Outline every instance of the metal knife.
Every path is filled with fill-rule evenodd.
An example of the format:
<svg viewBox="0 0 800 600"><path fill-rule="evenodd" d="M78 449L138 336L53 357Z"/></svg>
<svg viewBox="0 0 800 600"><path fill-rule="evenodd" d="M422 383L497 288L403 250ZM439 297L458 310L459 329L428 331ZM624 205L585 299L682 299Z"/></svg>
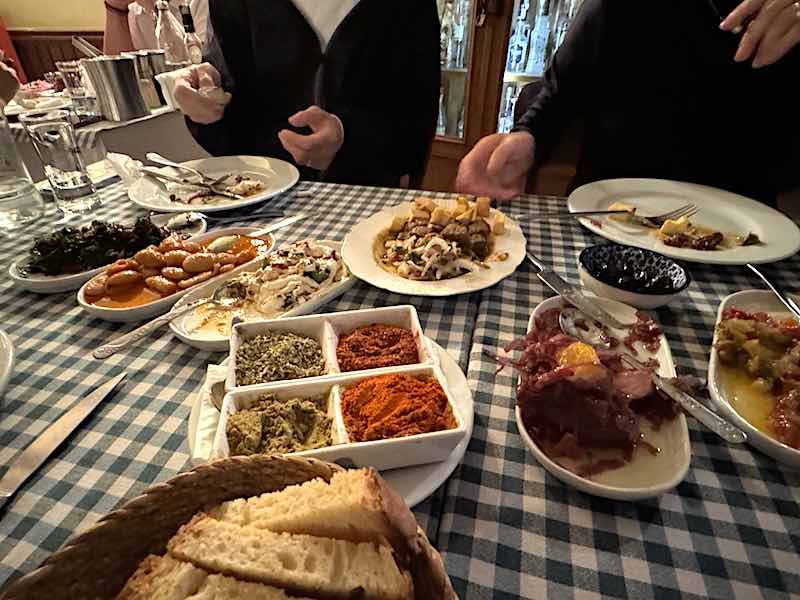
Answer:
<svg viewBox="0 0 800 600"><path fill-rule="evenodd" d="M0 481L0 509L8 502L23 483L41 467L48 458L67 438L77 427L114 389L127 375L123 372L100 386L78 402L44 431L26 448L17 456Z"/></svg>
<svg viewBox="0 0 800 600"><path fill-rule="evenodd" d="M562 298L571 304L588 317L609 328L626 330L628 326L622 323L595 304L579 290L561 277L532 253L527 252L527 258L538 270L537 275L541 281Z"/></svg>
<svg viewBox="0 0 800 600"><path fill-rule="evenodd" d="M302 213L282 219L252 233L247 234L252 237L256 237L270 233L276 230L289 225L306 217L306 215Z"/></svg>
<svg viewBox="0 0 800 600"><path fill-rule="evenodd" d="M654 385L672 399L688 413L729 443L743 443L747 441L746 433L724 419L699 402L667 379L660 376L651 370L651 378ZM643 363L627 354L622 354L622 360L635 367L642 369L647 368Z"/></svg>
<svg viewBox="0 0 800 600"><path fill-rule="evenodd" d="M632 214L627 210L600 210L596 211L585 211L571 212L567 211L555 212L540 212L522 213L514 217L523 221L537 220L566 219L579 218L591 216L606 216L620 214Z"/></svg>

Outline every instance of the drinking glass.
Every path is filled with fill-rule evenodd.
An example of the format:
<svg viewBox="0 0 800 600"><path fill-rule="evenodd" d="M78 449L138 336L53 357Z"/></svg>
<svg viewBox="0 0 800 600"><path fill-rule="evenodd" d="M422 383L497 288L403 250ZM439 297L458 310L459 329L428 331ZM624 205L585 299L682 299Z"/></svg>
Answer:
<svg viewBox="0 0 800 600"><path fill-rule="evenodd" d="M55 64L64 82L66 91L72 99L75 112L80 116L91 116L99 114L97 102L89 85L85 74L78 61L56 61Z"/></svg>
<svg viewBox="0 0 800 600"><path fill-rule="evenodd" d="M7 121L0 112L0 231L16 228L19 224L34 220L42 215L44 211L44 204L39 193L33 184L25 166L20 157Z"/></svg>
<svg viewBox="0 0 800 600"><path fill-rule="evenodd" d="M100 202L93 184L86 170L77 145L76 138L69 112L64 110L54 110L41 113L27 113L20 115L19 119L25 128L41 161L58 207L67 219L75 215L85 213L98 206Z"/></svg>

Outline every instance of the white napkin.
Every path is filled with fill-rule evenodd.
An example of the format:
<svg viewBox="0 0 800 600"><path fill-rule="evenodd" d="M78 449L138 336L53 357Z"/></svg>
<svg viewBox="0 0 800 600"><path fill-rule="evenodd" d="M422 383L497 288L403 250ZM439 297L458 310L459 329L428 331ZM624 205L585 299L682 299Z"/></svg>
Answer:
<svg viewBox="0 0 800 600"><path fill-rule="evenodd" d="M209 460L220 416L219 412L211 401L211 386L215 383L226 380L227 374L227 367L218 365L208 365L207 370L207 375L195 401L198 405L198 416L196 430L188 433L195 435L191 460L194 465L202 464Z"/></svg>
<svg viewBox="0 0 800 600"><path fill-rule="evenodd" d="M134 159L128 155L116 153L108 153L106 157L106 164L119 176L126 188L130 188L137 180L141 178L141 169L144 165L139 161Z"/></svg>

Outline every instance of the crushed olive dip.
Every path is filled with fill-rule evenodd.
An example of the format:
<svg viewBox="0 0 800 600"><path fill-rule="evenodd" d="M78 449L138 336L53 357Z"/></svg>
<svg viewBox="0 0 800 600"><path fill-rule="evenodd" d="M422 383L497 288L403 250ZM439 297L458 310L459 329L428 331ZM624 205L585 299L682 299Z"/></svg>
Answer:
<svg viewBox="0 0 800 600"><path fill-rule="evenodd" d="M323 396L282 400L268 393L256 400L250 408L238 411L230 416L226 425L226 430L231 456L242 455L297 452L329 446L332 442L331 428L332 420L327 414L327 398Z"/></svg>
<svg viewBox="0 0 800 600"><path fill-rule="evenodd" d="M325 362L320 344L316 339L287 332L269 332L241 342L236 354L236 367L235 372L237 385L246 385L319 376L325 374Z"/></svg>

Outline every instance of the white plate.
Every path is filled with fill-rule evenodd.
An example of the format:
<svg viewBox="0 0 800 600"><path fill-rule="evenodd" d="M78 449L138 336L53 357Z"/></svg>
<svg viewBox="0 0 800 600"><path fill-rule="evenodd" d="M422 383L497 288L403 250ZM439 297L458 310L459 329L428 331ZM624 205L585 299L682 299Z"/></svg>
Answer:
<svg viewBox="0 0 800 600"><path fill-rule="evenodd" d="M570 211L606 210L614 201L622 201L637 207L643 216L661 214L691 202L701 210L691 218L691 222L725 233L756 233L763 243L759 245L737 247L728 250L704 251L671 247L664 244L657 237L654 230L616 222L608 218L580 220L583 225L595 233L614 242L650 249L679 260L711 264L739 265L748 263L766 263L785 259L800 250L800 230L794 222L781 213L757 201L729 192L695 184L655 179L616 179L589 183L570 193L568 205Z"/></svg>
<svg viewBox="0 0 800 600"><path fill-rule="evenodd" d="M523 425L520 410L516 407L515 412L518 429L526 445L539 463L557 479L586 493L611 499L630 501L658 496L674 488L684 479L690 465L691 451L687 423L682 412L676 418L655 431L644 421L640 427L650 443L661 449L660 453L653 455L642 447L637 448L631 461L620 468L604 472L590 479L581 477L552 460L536 444ZM597 298L592 300L623 323L634 322L636 309L612 300ZM659 362L658 373L664 377L675 377L675 369L670 349L666 337L662 336L660 347L657 353L653 355ZM562 305L561 299L555 296L539 304L532 313L528 326L528 332L533 328L535 318L545 311ZM637 341L636 345L642 359L649 356Z"/></svg>
<svg viewBox="0 0 800 600"><path fill-rule="evenodd" d="M201 331L191 331L195 320L194 314L190 313L171 321L170 327L174 334L184 342L193 347L208 351L227 351L229 347L229 336L223 336L215 332ZM355 284L356 279L353 275L348 276L332 286L319 295L283 314L279 318L299 316L315 312L317 309L341 295ZM172 310L176 311L190 302L205 297L210 297L213 293L223 282L236 277L237 275L230 274L215 282L204 284L193 289L176 303ZM337 241L321 240L320 244L334 248L340 252L342 243ZM255 271L260 268L260 263L254 263L245 270Z"/></svg>
<svg viewBox="0 0 800 600"><path fill-rule="evenodd" d="M37 103L47 104L47 106L41 107L27 108L13 101L7 104L3 112L8 117L17 116L25 113L46 111L63 109L71 106L72 102L71 98L61 98L45 97L43 96L37 99Z"/></svg>
<svg viewBox="0 0 800 600"><path fill-rule="evenodd" d="M443 373L453 402L460 413L466 430L464 436L446 460L435 463L385 471L381 473L388 483L400 493L408 505L412 507L424 500L443 484L461 462L472 434L474 415L474 404L471 392L466 378L456 362L443 348L431 340L427 340L436 352L440 368ZM205 430L210 432L210 436L202 440L197 439L199 423L215 416L219 420L219 412L209 403L204 403L203 393L197 393L193 404L188 423L188 442L193 462L198 463L207 461L207 456L197 457L198 445L203 445L209 452L213 441L214 430L206 425ZM221 365L227 366L227 358Z"/></svg>
<svg viewBox="0 0 800 600"><path fill-rule="evenodd" d="M490 263L492 268L477 270L455 278L438 281L418 281L407 279L387 271L380 266L375 258L373 248L376 237L389 228L395 216L407 216L409 209L409 203L405 203L384 210L371 216L354 226L346 236L342 250L343 259L350 270L355 276L379 288L402 294L425 296L447 296L473 292L492 286L513 273L525 257L526 249L526 240L518 224L507 216L504 234L495 237L495 246L492 253L508 252L510 256L504 261ZM447 206L455 206L455 200L446 200L436 199L437 204Z"/></svg>
<svg viewBox="0 0 800 600"><path fill-rule="evenodd" d="M83 310L95 317L112 322L132 322L147 319L167 312L189 289L179 291L174 294L140 306L129 308L110 308L93 305L85 300L85 291L86 283L78 290L77 297L78 303ZM241 234L246 235L259 229L254 227L236 227L212 231L192 238L195 242L227 235ZM241 272L254 262L261 259L257 258L234 269L230 273L237 273ZM273 235L269 235L271 242L270 252L274 248L275 242ZM219 275L208 282L217 282L221 276Z"/></svg>
<svg viewBox="0 0 800 600"><path fill-rule="evenodd" d="M234 172L246 172L261 175L266 186L263 192L242 199L214 205L192 205L170 201L161 189L148 178L140 178L129 188L128 193L132 201L142 207L159 212L181 212L193 210L209 213L241 208L262 202L292 188L299 179L299 173L294 165L279 159L253 156L231 156L200 159L179 163L195 168L212 177ZM179 174L169 167L161 168L165 173Z"/></svg>
<svg viewBox="0 0 800 600"><path fill-rule="evenodd" d="M13 344L11 340L4 330L0 329L0 402L2 400L5 390L12 373L15 360L15 353Z"/></svg>
<svg viewBox="0 0 800 600"><path fill-rule="evenodd" d="M20 271L20 267L28 262L28 256L19 258L10 265L8 271L10 278L14 281L16 286L27 291L44 294L60 293L77 289L90 279L104 270L106 266L74 274L55 276L50 276L38 274L23 276ZM186 233L192 236L204 233L208 227L204 218L194 226L180 231L180 233ZM167 214L151 215L151 222L162 228L174 215Z"/></svg>
<svg viewBox="0 0 800 600"><path fill-rule="evenodd" d="M732 407L721 379L719 359L716 347L718 337L716 327L709 365L708 379L711 396L721 413L735 425L746 432L750 444L766 454L786 464L800 469L800 451L782 443L755 428ZM722 320L723 312L731 307L753 312L765 312L787 317L791 316L786 309L770 291L762 290L746 290L731 294L724 298L718 309L717 324Z"/></svg>

